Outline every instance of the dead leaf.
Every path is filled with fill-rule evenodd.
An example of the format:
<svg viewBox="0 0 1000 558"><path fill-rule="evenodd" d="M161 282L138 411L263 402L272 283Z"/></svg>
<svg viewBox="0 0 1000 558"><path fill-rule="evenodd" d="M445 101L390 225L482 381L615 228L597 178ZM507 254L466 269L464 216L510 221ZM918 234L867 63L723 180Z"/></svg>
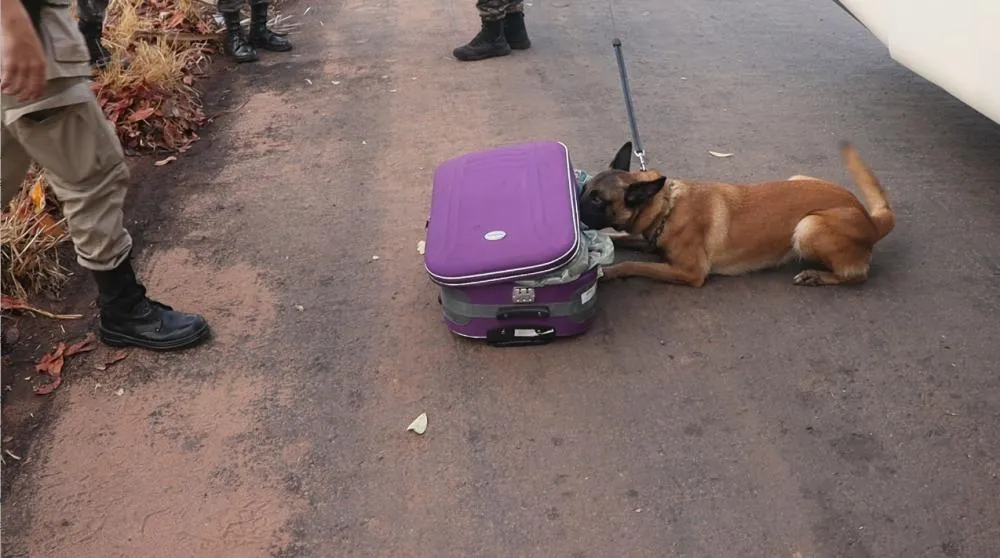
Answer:
<svg viewBox="0 0 1000 558"><path fill-rule="evenodd" d="M104 371L114 364L123 360L128 357L129 353L127 350L119 350L112 355L110 359L103 363L98 364L95 366L97 370Z"/></svg>
<svg viewBox="0 0 1000 558"><path fill-rule="evenodd" d="M88 333L84 340L78 342L68 347L61 341L52 352L43 356L35 365L36 372L50 376L53 380L49 383L39 385L34 388L34 393L38 395L46 395L51 393L61 385L62 379L61 375L65 362L65 358L73 355L91 351L96 348L96 338L93 333Z"/></svg>
<svg viewBox="0 0 1000 558"><path fill-rule="evenodd" d="M710 150L709 153L713 156L720 158L725 158L732 157L734 153L728 153L718 152Z"/></svg>
<svg viewBox="0 0 1000 558"><path fill-rule="evenodd" d="M44 213L38 218L37 226L43 234L50 238L58 239L64 236L67 232L66 226L64 225L64 221L57 221L55 217L48 213Z"/></svg>
<svg viewBox="0 0 1000 558"><path fill-rule="evenodd" d="M160 160L155 162L154 165L158 167L163 166L169 163L177 160L177 157L172 155Z"/></svg>
<svg viewBox="0 0 1000 558"><path fill-rule="evenodd" d="M64 362L64 354L66 350L65 343L60 342L52 352L44 355L35 365L36 372L56 377L60 375Z"/></svg>
<svg viewBox="0 0 1000 558"><path fill-rule="evenodd" d="M56 377L58 378L54 378L52 382L45 384L38 385L33 388L33 392L37 395L47 395L52 393L60 386L62 381L61 377Z"/></svg>
<svg viewBox="0 0 1000 558"><path fill-rule="evenodd" d="M185 16L184 12L178 11L180 12L175 13L173 17L163 26L169 29L174 28L180 25L184 20Z"/></svg>
<svg viewBox="0 0 1000 558"><path fill-rule="evenodd" d="M146 107L135 112L128 118L128 122L137 122L145 120L151 116L155 113L155 108L151 107Z"/></svg>
<svg viewBox="0 0 1000 558"><path fill-rule="evenodd" d="M419 435L423 435L426 430L427 426L427 417L426 413L422 413L407 427L407 431L412 431Z"/></svg>
<svg viewBox="0 0 1000 558"><path fill-rule="evenodd" d="M68 357L74 355L92 351L97 348L97 343L96 336L91 331L86 335L85 339L73 345L66 349L64 356Z"/></svg>
<svg viewBox="0 0 1000 558"><path fill-rule="evenodd" d="M48 375L52 378L52 382L35 386L33 390L36 395L46 395L51 393L61 385L62 379L61 374L64 363L64 354L66 350L65 344L60 342L52 353L45 354L35 366L36 372Z"/></svg>
<svg viewBox="0 0 1000 558"><path fill-rule="evenodd" d="M45 209L46 201L44 181L42 178L38 178L30 190L30 197L34 210L36 214L40 213Z"/></svg>

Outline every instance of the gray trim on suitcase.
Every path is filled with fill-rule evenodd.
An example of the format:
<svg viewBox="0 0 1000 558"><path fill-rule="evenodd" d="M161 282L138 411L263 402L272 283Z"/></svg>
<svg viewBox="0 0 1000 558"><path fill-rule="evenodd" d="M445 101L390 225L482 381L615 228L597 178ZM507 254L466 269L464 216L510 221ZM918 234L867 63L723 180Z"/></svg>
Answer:
<svg viewBox="0 0 1000 558"><path fill-rule="evenodd" d="M551 261L520 268L506 269L465 276L451 277L434 274L426 264L426 257L424 267L434 282L442 286L455 287L475 286L493 284L512 280L534 278L551 272L561 267L573 259L582 244L580 228L578 224L575 228L574 244L568 252ZM577 199L577 185L568 148L562 141L551 141L563 148L569 178L568 182L574 223L580 223L579 210Z"/></svg>
<svg viewBox="0 0 1000 558"><path fill-rule="evenodd" d="M461 289L445 287L441 289L441 304L446 317L451 321L460 325L467 325L471 319L497 319L497 312L503 308L515 308L520 305L512 303L499 305L487 304L476 304L468 302ZM542 319L563 318L568 318L577 322L582 322L589 318L596 308L596 292L597 282L583 286L575 292L569 301L564 302L540 304L526 304L522 306L542 306L548 309L549 317ZM582 295L593 288L594 292L585 303L582 299Z"/></svg>

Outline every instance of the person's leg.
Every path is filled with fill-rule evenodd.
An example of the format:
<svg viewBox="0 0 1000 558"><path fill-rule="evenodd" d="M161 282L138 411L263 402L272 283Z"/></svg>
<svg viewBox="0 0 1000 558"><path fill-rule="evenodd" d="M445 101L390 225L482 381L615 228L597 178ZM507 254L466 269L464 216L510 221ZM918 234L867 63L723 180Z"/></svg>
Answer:
<svg viewBox="0 0 1000 558"><path fill-rule="evenodd" d="M46 170L50 185L61 206L80 265L92 272L99 290L100 332L103 342L113 346L134 346L158 350L180 349L196 344L210 336L208 325L201 316L177 312L146 297L145 288L138 282L130 261L133 240L123 226L123 209L129 173L119 141L111 124L105 117L94 95L81 96L75 88L74 95L65 97L70 104L54 107L51 99L46 108L30 112L23 112L5 127L28 156Z"/></svg>
<svg viewBox="0 0 1000 558"><path fill-rule="evenodd" d="M479 13L482 25L480 32L467 44L454 49L453 54L458 60L467 61L472 61L507 55L512 51L504 35L504 21L509 0L477 0L476 6Z"/></svg>
<svg viewBox="0 0 1000 558"><path fill-rule="evenodd" d="M241 9L244 4L245 0L218 0L217 9L223 16L226 28L225 51L237 62L251 62L259 60L255 49L246 39L243 33L241 23Z"/></svg>
<svg viewBox="0 0 1000 558"><path fill-rule="evenodd" d="M524 50L530 48L531 43L527 33L524 21L523 0L517 0L510 3L506 6L504 24L504 32L506 40L511 48L517 50Z"/></svg>
<svg viewBox="0 0 1000 558"><path fill-rule="evenodd" d="M77 0L77 9L79 20L79 28L85 39L91 59L91 65L97 68L103 68L109 63L111 58L110 53L106 50L101 41L104 23L108 4L108 0Z"/></svg>
<svg viewBox="0 0 1000 558"><path fill-rule="evenodd" d="M274 52L282 52L291 50L293 48L291 42L287 39L273 32L267 27L269 0L251 0L251 21L248 40L252 46L258 48Z"/></svg>
<svg viewBox="0 0 1000 558"><path fill-rule="evenodd" d="M3 172L0 181L0 210L6 211L10 202L18 193L30 167L31 161L27 154L4 125L0 130L0 168Z"/></svg>

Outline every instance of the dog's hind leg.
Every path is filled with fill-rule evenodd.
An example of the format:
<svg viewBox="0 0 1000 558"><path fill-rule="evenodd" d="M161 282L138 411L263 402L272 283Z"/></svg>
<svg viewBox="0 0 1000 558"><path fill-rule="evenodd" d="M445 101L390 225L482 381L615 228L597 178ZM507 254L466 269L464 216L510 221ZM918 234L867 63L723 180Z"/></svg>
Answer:
<svg viewBox="0 0 1000 558"><path fill-rule="evenodd" d="M793 247L802 259L823 264L829 270L808 269L801 272L793 279L796 285L816 286L864 283L867 279L872 248L875 241L875 232L870 220L856 208L837 208L807 216L798 223L793 234Z"/></svg>

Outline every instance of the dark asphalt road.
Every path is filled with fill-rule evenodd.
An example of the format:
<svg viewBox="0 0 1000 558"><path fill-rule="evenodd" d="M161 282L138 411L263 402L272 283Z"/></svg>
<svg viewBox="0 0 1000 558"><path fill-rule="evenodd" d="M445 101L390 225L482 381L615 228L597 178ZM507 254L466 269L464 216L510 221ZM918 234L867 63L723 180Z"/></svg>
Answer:
<svg viewBox="0 0 1000 558"><path fill-rule="evenodd" d="M472 2L352 1L295 3L292 14L313 6L296 35L298 54L235 70L233 104L250 101L176 166L178 189L164 203L163 228L145 235L152 250L188 249L213 266L251 265L274 297L256 332L196 353L146 365L175 371L180 385L196 392L242 374L261 379L253 424L201 450L206 464L227 452L241 456L233 473L284 512L283 556L783 557L987 557L1000 555L1000 221L1000 127L891 61L884 47L832 2L616 1L615 20L626 49L643 139L653 165L676 177L744 181L780 178L800 173L846 181L837 156L837 139L852 140L885 185L897 213L897 227L876 249L871 280L859 289L793 287L791 268L740 278L712 279L702 290L638 281L601 285L599 322L586 337L542 348L495 350L452 339L440 321L436 296L414 247L422 237L433 167L455 154L509 142L552 137L568 143L576 165L594 171L604 166L628 135L613 53L607 2L535 1L526 9L534 49L497 60L460 65L449 52L477 28ZM242 332L244 314L214 313L218 327ZM421 411L430 417L423 438L403 431ZM206 503L223 499L218 487L205 490ZM729 160L710 157L709 149L735 153ZM212 506L191 504L194 517Z"/></svg>

